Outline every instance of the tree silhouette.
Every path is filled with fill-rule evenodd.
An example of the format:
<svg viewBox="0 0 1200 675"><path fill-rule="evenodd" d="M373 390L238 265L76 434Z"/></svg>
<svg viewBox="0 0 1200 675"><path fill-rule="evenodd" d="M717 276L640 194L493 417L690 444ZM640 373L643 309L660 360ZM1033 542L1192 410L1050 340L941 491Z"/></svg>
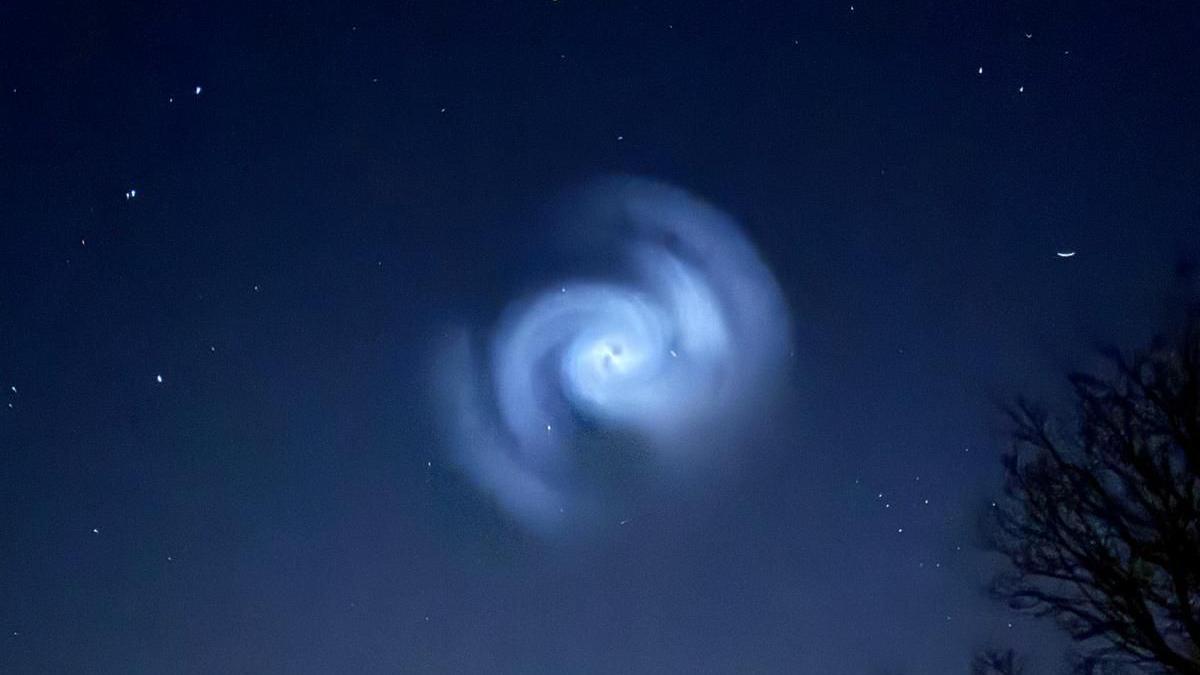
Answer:
<svg viewBox="0 0 1200 675"><path fill-rule="evenodd" d="M1093 655L1088 656L1076 654L1072 654L1072 658L1069 662L1070 667L1068 671L1069 675L1128 675L1129 671L1124 664L1115 662L1110 658Z"/></svg>
<svg viewBox="0 0 1200 675"><path fill-rule="evenodd" d="M989 544L1009 560L1012 571L996 577L992 590L1013 608L1053 619L1063 626L1096 671L1105 663L1134 665L1146 671L1200 675L1200 314L1193 313L1181 329L1131 357L1110 349L1105 355L1111 366L1103 376L1072 374L1073 414L1062 420L1023 400L1009 410L1015 425L1012 450L1005 456L1005 496L989 510Z"/></svg>
<svg viewBox="0 0 1200 675"><path fill-rule="evenodd" d="M976 653L972 660L970 668L970 675L1023 675L1025 668L1013 649L1002 650L998 649L986 649Z"/></svg>

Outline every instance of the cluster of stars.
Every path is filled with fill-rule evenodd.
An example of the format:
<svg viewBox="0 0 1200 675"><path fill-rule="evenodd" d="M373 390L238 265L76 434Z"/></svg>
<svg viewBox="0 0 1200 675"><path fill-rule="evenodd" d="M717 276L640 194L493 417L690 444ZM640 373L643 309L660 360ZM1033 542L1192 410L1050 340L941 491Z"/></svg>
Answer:
<svg viewBox="0 0 1200 675"><path fill-rule="evenodd" d="M196 85L193 90L193 96L199 96L203 91L203 87L200 85ZM175 103L175 97L171 95L168 99L168 103Z"/></svg>
<svg viewBox="0 0 1200 675"><path fill-rule="evenodd" d="M10 385L9 390L9 400L6 407L12 409L19 392L17 385ZM892 510L892 499L885 499L885 492L877 492L877 500L882 502L884 510ZM124 200L130 201L139 197L137 188L130 187L124 194ZM1069 258L1075 256L1075 251L1062 251L1055 254L1060 258ZM165 384L163 373L156 373L153 381L159 385ZM203 86L195 85L192 91L193 96L201 96L204 90ZM921 506L930 506L931 500L927 497L919 497ZM942 561L934 561L931 568L940 570L944 567ZM982 77L984 73L984 65L979 65L976 69L977 76ZM905 533L905 526L896 526L896 534L901 535ZM1025 83L1017 85L1017 92L1021 94L1025 93ZM624 134L615 134L615 140L622 143L625 139ZM260 284L254 284L251 289L255 293L260 293ZM93 535L100 535L100 528L94 527L90 530ZM925 561L918 561L918 568L925 569L927 565ZM672 348L669 355L674 358L678 358L678 353ZM1033 33L1024 33L1024 39L1029 40L1033 38ZM623 526L629 523L629 519L621 519L618 525ZM80 238L80 245L86 247L87 243L86 238ZM439 114L447 113L447 107L439 107ZM547 433L552 432L552 426L546 423L545 428ZM426 461L426 468L432 471L432 461ZM944 614L946 622L952 620L952 614ZM849 12L856 12L856 6L850 5ZM209 352L215 352L215 346L209 345ZM961 552L961 546L954 546L955 552ZM174 561L173 556L167 555L166 561ZM560 54L559 59L566 60L566 54ZM1013 622L1007 622L1007 628L1013 628ZM374 77L371 82L378 83L380 78ZM170 103L175 103L175 96L168 99ZM916 476L913 482L920 482L920 476ZM991 508L997 508L996 502L991 502ZM963 453L969 453L971 448L964 448ZM430 621L430 617L425 615L424 622ZM12 631L13 637L20 634L16 631ZM353 26L351 31L357 31L359 27ZM560 292L566 293L567 289L563 287ZM1070 54L1069 50L1062 53L1065 55ZM673 25L668 25L668 29L673 29ZM382 266L381 260L377 265ZM793 41L798 45L800 41ZM18 90L12 89L14 94Z"/></svg>
<svg viewBox="0 0 1200 675"><path fill-rule="evenodd" d="M9 399L6 403L6 407L10 409L16 409L15 400L19 390L15 384L9 387ZM140 198L139 189L135 187L131 187L123 192L124 201L131 201ZM155 383L160 385L165 383L164 374L156 373L153 377ZM203 85L196 85L192 91L195 96L201 95L204 90ZM86 248L88 244L88 237L80 237L79 246ZM254 284L251 288L254 293L261 292L260 284ZM207 350L211 353L215 353L216 349L215 345L209 345ZM93 528L93 533L98 535L99 529ZM71 261L69 258L65 260L69 265ZM174 102L174 97L170 97L169 101ZM17 93L14 88L13 93Z"/></svg>
<svg viewBox="0 0 1200 675"><path fill-rule="evenodd" d="M927 479L923 481L921 475L913 475L908 487L902 487L891 491L874 489L870 492L875 503L886 512L897 513L897 517L909 519L916 517L924 509L925 517L937 517L939 511L933 506L937 501L930 495L920 493L931 488ZM942 556L918 555L912 563L917 569L932 572L939 572L951 568L953 560L957 560L956 554L962 554L962 544L956 544ZM912 532L915 527L919 530L919 523L893 521L891 525L896 536L903 536ZM854 479L854 485L863 486L862 479ZM953 614L945 614L945 621L953 620ZM970 454L970 447L963 447L963 454ZM998 503L991 501L992 508L998 508ZM1006 627L1012 628L1013 624L1009 622ZM909 509L904 509L905 505L911 505ZM917 493L912 494L915 485Z"/></svg>

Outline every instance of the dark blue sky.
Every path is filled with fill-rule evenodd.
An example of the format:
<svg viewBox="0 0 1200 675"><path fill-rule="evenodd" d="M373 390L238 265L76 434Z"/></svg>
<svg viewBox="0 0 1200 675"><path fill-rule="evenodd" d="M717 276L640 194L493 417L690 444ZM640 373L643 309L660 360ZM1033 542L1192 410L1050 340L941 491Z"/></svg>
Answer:
<svg viewBox="0 0 1200 675"><path fill-rule="evenodd" d="M1159 324L1177 260L1200 252L1200 12L1193 3L547 2L458 3L4 3L0 11L0 672L791 672L831 674L964 672L971 649L992 642L1058 658L1055 631L997 607L980 590L995 564L976 549L975 518L998 486L1002 430L994 403L1019 392L1053 396L1066 367L1086 364L1095 341L1136 344ZM775 272L792 311L796 348L789 415L763 421L777 439L740 473L701 495L665 500L612 535L569 544L527 535L453 469L430 415L429 358L446 324L490 322L508 300L551 272L545 209L567 190L610 172L646 175L687 187L737 217Z"/></svg>

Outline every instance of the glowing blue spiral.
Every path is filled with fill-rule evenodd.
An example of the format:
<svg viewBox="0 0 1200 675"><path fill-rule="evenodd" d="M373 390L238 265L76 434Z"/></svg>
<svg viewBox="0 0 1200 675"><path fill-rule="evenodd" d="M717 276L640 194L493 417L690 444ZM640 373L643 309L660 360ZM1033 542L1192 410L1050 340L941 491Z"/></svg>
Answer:
<svg viewBox="0 0 1200 675"><path fill-rule="evenodd" d="M555 530L584 512L594 515L603 510L606 489L582 468L580 436L611 429L649 449L649 475L693 465L735 442L749 411L769 396L790 348L787 307L769 269L729 217L681 190L642 179L608 180L588 192L573 224L597 257L606 254L605 242L616 242L612 279L566 281L509 307L493 331L481 358L472 353L467 335L441 359L446 422L455 456L475 483L521 522L538 530Z"/></svg>

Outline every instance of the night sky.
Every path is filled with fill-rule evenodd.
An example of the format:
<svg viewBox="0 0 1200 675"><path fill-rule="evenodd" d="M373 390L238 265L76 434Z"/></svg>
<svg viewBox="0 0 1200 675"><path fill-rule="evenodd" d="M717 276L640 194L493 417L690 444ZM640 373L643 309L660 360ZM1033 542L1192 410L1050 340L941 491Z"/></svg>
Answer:
<svg viewBox="0 0 1200 675"><path fill-rule="evenodd" d="M998 492L1005 428L996 404L1020 393L1056 399L1068 368L1088 365L1097 342L1137 346L1166 316L1177 262L1200 253L1200 11L1194 3L1000 2L543 2L313 3L2 3L0 20L0 673L774 672L827 674L962 673L974 648L1012 646L1055 665L1065 644L1053 627L1007 611L984 593L998 562L979 548L978 515ZM783 301L773 319L741 328L746 339L787 337L787 353L770 378L741 368L754 354L740 342L719 352L724 376L755 391L748 420L703 407L695 427L729 426L718 442L683 443L672 429L676 463L697 466L719 444L724 463L680 475L645 468L643 438L576 416L581 439L556 448L573 466L583 454L610 469L593 518L553 530L529 525L462 458L480 449L452 432L466 414L437 394L449 381L490 391L487 368L453 368L444 345L458 333L484 348L520 304L563 279L622 276L620 227L587 214L626 185L674 186L729 216L739 241L752 243ZM667 391L645 424L657 425L677 401Z"/></svg>

